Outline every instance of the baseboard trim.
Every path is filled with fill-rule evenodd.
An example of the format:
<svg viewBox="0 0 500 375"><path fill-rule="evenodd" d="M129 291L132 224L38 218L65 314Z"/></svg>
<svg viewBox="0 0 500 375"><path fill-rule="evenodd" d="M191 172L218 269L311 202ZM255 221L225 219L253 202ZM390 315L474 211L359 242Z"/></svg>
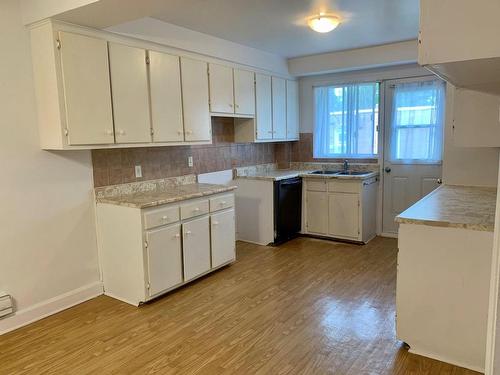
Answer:
<svg viewBox="0 0 500 375"><path fill-rule="evenodd" d="M414 354L419 355L437 360L443 362L451 364L460 367L472 370L477 372L484 373L485 370L484 367L479 367L457 361L434 353L430 353L424 350L415 349L414 347L410 347L409 352Z"/></svg>
<svg viewBox="0 0 500 375"><path fill-rule="evenodd" d="M96 282L60 295L34 305L25 309L17 311L14 315L0 320L0 335L4 334L39 320L76 305L103 294L103 285L101 281Z"/></svg>
<svg viewBox="0 0 500 375"><path fill-rule="evenodd" d="M389 238L396 238L396 239L398 238L398 234L394 233L388 233L382 232L384 233L380 233L379 236Z"/></svg>

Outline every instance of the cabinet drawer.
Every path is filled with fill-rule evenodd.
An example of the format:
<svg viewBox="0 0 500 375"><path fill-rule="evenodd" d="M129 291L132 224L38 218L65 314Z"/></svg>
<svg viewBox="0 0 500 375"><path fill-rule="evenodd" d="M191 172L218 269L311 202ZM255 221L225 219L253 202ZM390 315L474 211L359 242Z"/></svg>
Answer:
<svg viewBox="0 0 500 375"><path fill-rule="evenodd" d="M210 204L210 212L212 212L232 207L234 206L234 195L232 194L228 194L230 195L226 195L218 197L212 198L209 200Z"/></svg>
<svg viewBox="0 0 500 375"><path fill-rule="evenodd" d="M181 215L181 219L187 219L208 213L209 211L209 204L208 200L201 200L203 201L198 201L191 203L183 205L181 205L180 209Z"/></svg>
<svg viewBox="0 0 500 375"><path fill-rule="evenodd" d="M144 213L144 228L147 229L154 228L159 226L168 224L179 221L179 206L174 206L172 207L166 207L149 210Z"/></svg>
<svg viewBox="0 0 500 375"><path fill-rule="evenodd" d="M315 181L313 180L308 179L307 182L307 190L310 191L327 191L327 185L326 180Z"/></svg>
<svg viewBox="0 0 500 375"><path fill-rule="evenodd" d="M328 187L328 191L331 192L355 193L359 193L360 191L360 187L362 183L363 182L358 180L356 181L350 181L334 180L329 182Z"/></svg>

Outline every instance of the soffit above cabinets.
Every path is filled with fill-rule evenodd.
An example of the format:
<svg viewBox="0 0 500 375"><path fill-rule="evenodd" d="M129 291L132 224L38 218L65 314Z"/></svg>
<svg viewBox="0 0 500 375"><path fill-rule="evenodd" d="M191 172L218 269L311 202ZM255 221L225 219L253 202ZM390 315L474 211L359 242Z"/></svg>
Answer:
<svg viewBox="0 0 500 375"><path fill-rule="evenodd" d="M96 28L106 28L141 18L148 17L237 43L275 54L285 58L365 47L416 39L418 32L419 2L414 0L386 0L382 1L364 0L326 0L321 3L316 0L253 0L168 0L99 0L53 16L60 20ZM343 19L341 25L331 33L319 34L309 30L306 20L310 16L322 11L335 12Z"/></svg>

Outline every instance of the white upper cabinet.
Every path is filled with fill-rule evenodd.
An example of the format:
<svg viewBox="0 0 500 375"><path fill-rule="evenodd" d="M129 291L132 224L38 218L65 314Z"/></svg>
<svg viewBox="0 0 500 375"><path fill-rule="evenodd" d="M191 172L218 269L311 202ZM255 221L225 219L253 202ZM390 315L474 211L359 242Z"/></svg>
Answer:
<svg viewBox="0 0 500 375"><path fill-rule="evenodd" d="M151 131L149 105L149 95L146 53L144 49L127 46L115 43L109 43L109 52L113 108L116 143L143 143L151 141Z"/></svg>
<svg viewBox="0 0 500 375"><path fill-rule="evenodd" d="M180 61L178 56L171 55L154 51L149 51L149 55L151 106L153 137L153 142L182 142L184 139L184 133L182 107L182 98L180 68Z"/></svg>
<svg viewBox="0 0 500 375"><path fill-rule="evenodd" d="M211 120L209 110L209 88L207 67L207 63L202 61L181 57L181 75L184 119L185 141L209 141L211 138Z"/></svg>
<svg viewBox="0 0 500 375"><path fill-rule="evenodd" d="M210 112L233 114L234 112L233 85L233 69L222 65L209 63L210 103Z"/></svg>
<svg viewBox="0 0 500 375"><path fill-rule="evenodd" d="M420 0L420 29L418 55L418 63L425 66L456 86L500 95L500 43L496 40L500 33L500 23L498 19L500 12L500 1L482 0L475 1L465 0Z"/></svg>
<svg viewBox="0 0 500 375"><path fill-rule="evenodd" d="M286 83L285 79L280 78L276 77L272 77L272 124L273 128L272 133L274 139L286 139L286 97Z"/></svg>
<svg viewBox="0 0 500 375"><path fill-rule="evenodd" d="M60 32L59 35L62 73L66 106L66 124L68 136L68 143L71 145L114 144L113 118L112 114L107 42L103 40L66 32Z"/></svg>
<svg viewBox="0 0 500 375"><path fill-rule="evenodd" d="M287 134L286 138L290 140L295 140L299 139L299 108L298 85L298 81L286 80L286 114Z"/></svg>
<svg viewBox="0 0 500 375"><path fill-rule="evenodd" d="M271 76L256 73L256 116L255 120L256 124L256 140L269 140L273 139L273 125L272 104Z"/></svg>
<svg viewBox="0 0 500 375"><path fill-rule="evenodd" d="M248 71L238 69L234 69L234 93L235 113L240 115L255 116L255 73Z"/></svg>

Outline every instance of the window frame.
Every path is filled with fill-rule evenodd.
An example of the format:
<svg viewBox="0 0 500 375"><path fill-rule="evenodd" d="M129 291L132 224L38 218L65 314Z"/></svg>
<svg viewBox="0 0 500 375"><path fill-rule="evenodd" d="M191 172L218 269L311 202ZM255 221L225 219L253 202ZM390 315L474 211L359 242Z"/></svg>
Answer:
<svg viewBox="0 0 500 375"><path fill-rule="evenodd" d="M384 80L378 79L364 79L362 80L349 80L334 82L323 83L315 85L312 85L312 108L313 120L312 133L313 137L312 154L314 160L327 160L331 161L348 159L351 160L366 160L375 161L379 160L382 156L383 145L380 143L384 141L383 133L383 128L382 124L384 120ZM374 134L373 141L377 140L377 154L335 154L331 156L316 157L314 147L315 143L314 140L316 136L316 130L315 132L317 115L315 108L315 90L318 88L332 88L341 87L349 85L362 85L365 84L377 84L379 96L378 101L378 121L376 134Z"/></svg>

